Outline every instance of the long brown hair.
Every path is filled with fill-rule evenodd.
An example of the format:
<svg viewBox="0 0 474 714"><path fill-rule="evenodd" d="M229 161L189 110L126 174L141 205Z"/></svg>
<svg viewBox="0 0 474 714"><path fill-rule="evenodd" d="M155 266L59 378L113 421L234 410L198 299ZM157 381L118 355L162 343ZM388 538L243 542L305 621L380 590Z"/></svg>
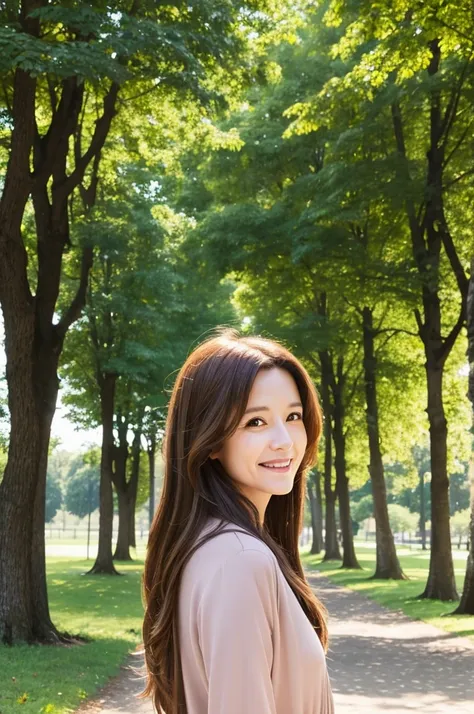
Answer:
<svg viewBox="0 0 474 714"><path fill-rule="evenodd" d="M215 335L202 342L189 356L178 374L170 400L163 446L165 465L162 495L150 529L143 579L143 597L145 609L143 628L146 686L140 697L151 696L157 711L167 714L187 714L183 686L177 623L179 587L184 566L197 548L222 530L222 524L197 542L198 537L209 516L232 523L264 542L273 552L286 579L326 650L327 646L326 610L313 593L305 577L300 560L298 546L302 525L307 469L315 463L321 430L322 418L316 391L307 372L298 360L279 342L256 336L241 336L236 329L220 327ZM239 491L218 460L209 458L236 429L245 411L254 380L260 369L283 368L292 375L297 385L303 405L303 419L307 435L307 447L290 493L271 497L266 510L264 523L260 525L257 507Z"/></svg>

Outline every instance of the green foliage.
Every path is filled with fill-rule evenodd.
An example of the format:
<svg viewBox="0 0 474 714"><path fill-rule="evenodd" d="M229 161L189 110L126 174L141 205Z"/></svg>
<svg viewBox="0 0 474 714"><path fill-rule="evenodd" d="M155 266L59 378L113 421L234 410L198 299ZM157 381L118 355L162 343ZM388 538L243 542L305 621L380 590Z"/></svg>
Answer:
<svg viewBox="0 0 474 714"><path fill-rule="evenodd" d="M56 515L57 511L61 508L63 500L63 495L59 480L57 477L48 472L47 476L46 489L45 516L45 523L48 523L52 521Z"/></svg>
<svg viewBox="0 0 474 714"><path fill-rule="evenodd" d="M453 537L459 539L460 542L463 537L468 537L471 517L471 512L469 508L464 509L464 510L456 512L452 517L450 521L451 530Z"/></svg>
<svg viewBox="0 0 474 714"><path fill-rule="evenodd" d="M353 519L359 524L360 524L367 519L373 516L373 500L372 495L368 495L363 497L355 503L351 504L351 514Z"/></svg>
<svg viewBox="0 0 474 714"><path fill-rule="evenodd" d="M392 530L394 533L415 532L418 526L418 519L417 515L410 512L409 509L401 505L392 503L393 504L388 504L389 519Z"/></svg>
<svg viewBox="0 0 474 714"><path fill-rule="evenodd" d="M99 506L99 495L100 473L97 465L85 465L80 468L71 476L67 480L64 501L66 509L72 514L81 518L89 515L95 511Z"/></svg>

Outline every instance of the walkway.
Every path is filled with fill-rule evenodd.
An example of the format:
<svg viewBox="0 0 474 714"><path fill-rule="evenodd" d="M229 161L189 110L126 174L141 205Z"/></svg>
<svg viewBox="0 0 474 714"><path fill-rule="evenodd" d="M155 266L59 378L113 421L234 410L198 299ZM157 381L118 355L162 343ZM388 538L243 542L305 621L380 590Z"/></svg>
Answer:
<svg viewBox="0 0 474 714"><path fill-rule="evenodd" d="M474 643L466 638L457 638L425 623L411 620L401 613L389 611L376 603L350 590L336 586L323 576L307 578L328 608L330 615L329 627L331 640L328 662L336 706L336 714L404 714L415 711L419 714L474 714Z"/></svg>
<svg viewBox="0 0 474 714"><path fill-rule="evenodd" d="M308 575L308 579L329 610L331 643L327 659L334 693L336 714L404 714L415 711L419 714L474 714L474 643L466 638L456 638L429 625L411 620L402 614L390 611L356 593L333 584L325 577L315 574ZM136 675L125 667L122 675L104 688L97 699L80 708L76 714L152 714L153 710L149 701L137 701L133 695L140 690L141 684ZM137 667L137 658L133 658L133 665Z"/></svg>

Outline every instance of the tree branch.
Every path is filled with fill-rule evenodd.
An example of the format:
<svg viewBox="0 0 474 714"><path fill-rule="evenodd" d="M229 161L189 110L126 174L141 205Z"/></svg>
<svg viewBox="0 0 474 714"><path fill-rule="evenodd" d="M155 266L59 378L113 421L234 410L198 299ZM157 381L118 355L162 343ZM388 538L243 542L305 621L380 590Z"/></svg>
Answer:
<svg viewBox="0 0 474 714"><path fill-rule="evenodd" d="M443 171L449 163L453 156L458 150L462 144L466 137L474 121L470 121L466 128L462 133L460 139L456 143L445 159L443 165Z"/></svg>
<svg viewBox="0 0 474 714"><path fill-rule="evenodd" d="M445 189L449 189L449 188L468 176L474 174L474 167L464 172L458 176L454 179L450 181L446 184L444 186Z"/></svg>
<svg viewBox="0 0 474 714"><path fill-rule="evenodd" d="M92 246L85 246L82 253L80 280L78 289L72 301L55 328L57 334L60 340L63 340L69 327L79 318L86 301L86 297L89 275L93 261L93 250Z"/></svg>
<svg viewBox="0 0 474 714"><path fill-rule="evenodd" d="M119 89L119 85L114 82L111 86L103 101L103 112L100 118L96 122L95 129L89 147L76 164L74 169L62 185L57 187L58 192L66 196L70 194L79 184L83 179L87 167L94 156L102 149L108 134L113 119L116 113L116 102Z"/></svg>
<svg viewBox="0 0 474 714"><path fill-rule="evenodd" d="M451 94L451 98L446 108L440 129L440 135L443 136L442 149L444 151L447 143L452 126L453 126L462 92L462 88L466 77L467 70L470 65L472 54L472 52L466 60L463 67L457 83Z"/></svg>
<svg viewBox="0 0 474 714"><path fill-rule="evenodd" d="M462 328L465 324L466 320L466 299L463 298L461 305L460 312L457 321L444 341L442 346L438 354L438 359L444 364L450 353Z"/></svg>

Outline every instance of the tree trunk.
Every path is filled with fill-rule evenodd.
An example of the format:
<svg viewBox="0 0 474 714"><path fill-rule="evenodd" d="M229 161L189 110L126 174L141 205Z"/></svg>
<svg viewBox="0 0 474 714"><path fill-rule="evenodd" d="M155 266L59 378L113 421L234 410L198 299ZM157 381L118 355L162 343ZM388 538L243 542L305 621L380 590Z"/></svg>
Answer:
<svg viewBox="0 0 474 714"><path fill-rule="evenodd" d="M113 427L115 392L117 375L108 373L98 375L100 391L102 431L102 439L100 473L99 536L98 553L94 564L88 574L109 574L118 575L113 563L112 552L113 518L113 493L112 489L113 469L113 456L114 442Z"/></svg>
<svg viewBox="0 0 474 714"><path fill-rule="evenodd" d="M130 513L129 536L130 537L129 544L130 548L136 549L136 507L137 493L131 495Z"/></svg>
<svg viewBox="0 0 474 714"><path fill-rule="evenodd" d="M316 499L315 503L316 509L316 522L317 536L319 543L319 553L323 548L323 507L322 500L321 477L319 470L317 470L315 476L315 493Z"/></svg>
<svg viewBox="0 0 474 714"><path fill-rule="evenodd" d="M17 306L16 315L4 309L5 331L7 338L5 346L7 354L7 377L9 389L9 404L11 424L8 458L0 488L0 642L11 644L20 641L34 641L33 620L33 604L31 594L31 548L33 525L31 515L34 511L34 504L41 447L39 415L33 381L31 353L25 349L25 345L31 345L34 338L34 314L28 305Z"/></svg>
<svg viewBox="0 0 474 714"><path fill-rule="evenodd" d="M429 574L426 588L420 597L447 601L458 599L453 565L450 526L449 499L449 480L447 472L447 425L443 407L442 388L443 371L427 362L426 368L428 385L428 413L430 428L431 472L431 552Z"/></svg>
<svg viewBox="0 0 474 714"><path fill-rule="evenodd" d="M131 536L130 532L131 520L131 510L132 504L128 488L117 490L119 513L119 521L118 536L115 551L113 557L114 560L128 561L132 560L130 553L130 544Z"/></svg>
<svg viewBox="0 0 474 714"><path fill-rule="evenodd" d="M147 439L147 450L149 470L149 528L151 528L155 510L155 464L156 442L156 437L153 435L152 437Z"/></svg>
<svg viewBox="0 0 474 714"><path fill-rule="evenodd" d="M119 420L118 430L119 434L119 444L115 451L115 464L114 483L118 497L119 509L119 532L113 560L132 560L130 553L130 547L135 547L135 509L138 485L140 461L141 419L135 433L131 451L131 475L127 481L127 467L129 452L127 438L127 434L129 430L129 415L122 415Z"/></svg>
<svg viewBox="0 0 474 714"><path fill-rule="evenodd" d="M321 509L320 503L318 503L317 489L316 484L308 483L308 497L310 506L310 510L312 530L312 543L310 553L313 554L319 554L322 549L322 542Z"/></svg>
<svg viewBox="0 0 474 714"><path fill-rule="evenodd" d="M100 153L114 116L118 85L114 84L104 99L104 111L95 125L89 150L66 178L66 169L70 138L77 134L84 87L75 76L62 78L60 98L55 95L50 126L40 137L36 119L36 79L18 67L13 74L13 92L11 108L12 130L7 167L3 177L0 205L0 297L5 327L6 370L10 416L10 434L8 459L0 489L0 642L56 642L62 638L50 621L47 598L44 547L44 509L46 466L51 422L55 407L57 391L57 366L66 332L82 311L92 256L92 248L84 248L77 291L58 321L56 314L61 275L63 253L69 243L68 198L83 180L89 162ZM34 203L36 235L35 288L29 284L28 258L22 233L26 203L31 195ZM36 8L35 2L24 2L19 18L24 32L36 38L41 34L40 20L29 16L30 10Z"/></svg>
<svg viewBox="0 0 474 714"><path fill-rule="evenodd" d="M472 449L469 467L470 483L470 500L471 512L468 543L468 554L466 572L460 604L453 614L468 615L474 615L474 449ZM474 258L472 258L467 303L467 317L468 349L467 353L470 367L468 385L468 394L473 410L473 428L474 426Z"/></svg>
<svg viewBox="0 0 474 714"><path fill-rule="evenodd" d="M465 323L468 282L448 225L444 209L444 169L446 162L445 154L448 136L454 123L458 100L448 101L443 110L440 84L431 80L429 87L429 146L426 153L427 163L424 211L418 211L413 201L411 189L412 183L406 150L401 107L399 103L392 104L392 118L396 147L401 159L398 163L399 177L407 187L405 204L412 245L413 258L420 278L423 314L417 309L415 313L420 338L424 345L431 458L432 527L429 576L422 598L454 600L458 597L455 583L449 523L449 481L447 475L447 429L442 392L444 365ZM457 283L461 299L458 317L445 337L442 316L440 293L442 276L440 271L441 247L443 247L453 276ZM437 38L429 41L430 59L427 72L431 79L440 71L441 47ZM461 91L464 82L460 81L457 92Z"/></svg>
<svg viewBox="0 0 474 714"><path fill-rule="evenodd" d="M129 528L130 540L130 547L136 549L136 526L135 522L136 514L136 505L138 488L138 484L140 472L141 450L142 422L143 415L142 412L139 419L139 423L135 431L132 446L132 451L131 455L132 459L132 471L129 486L131 503L130 512L130 524Z"/></svg>
<svg viewBox="0 0 474 714"><path fill-rule="evenodd" d="M31 577L33 606L33 627L35 640L43 642L55 643L68 641L68 635L61 635L52 623L49 610L46 575L45 538L45 503L47 468L50 436L52 420L55 412L59 384L56 371L57 365L53 359L49 379L50 385L43 385L44 398L42 402L45 413L41 416L41 453L38 466L38 479L36 488L33 518Z"/></svg>
<svg viewBox="0 0 474 714"><path fill-rule="evenodd" d="M340 522L342 534L343 552L342 568L360 569L355 552L350 510L349 487L349 482L346 472L344 421L343 388L344 381L343 376L343 360L339 357L337 370L338 378L333 380L334 413L334 426L333 435L335 454L336 488L339 504Z"/></svg>
<svg viewBox="0 0 474 714"><path fill-rule="evenodd" d="M333 462L332 455L332 445L333 441L332 426L332 408L330 396L330 379L329 362L330 358L328 352L325 351L320 353L321 369L321 394L324 417L324 482L325 504L325 553L323 561L336 560L342 560L337 536L336 517L336 490L332 485Z"/></svg>
<svg viewBox="0 0 474 714"><path fill-rule="evenodd" d="M11 430L8 460L0 490L0 641L11 644L21 641L51 643L70 641L68 636L60 634L51 621L48 604L44 539L46 475L51 424L55 409L58 389L57 367L58 353L54 332L50 331L47 340L36 340L33 354L25 349L25 335L31 327L28 319L21 320L20 313L12 317L15 324L13 340L10 335L9 312L4 310L7 339L7 374L11 420ZM22 346L15 344L17 339L21 340ZM11 369L12 359L16 369ZM23 352L21 359L17 349Z"/></svg>
<svg viewBox="0 0 474 714"><path fill-rule="evenodd" d="M419 523L422 546L422 550L426 550L426 513L425 490L425 483L424 478L425 474L422 469L419 476L420 480L420 518Z"/></svg>
<svg viewBox="0 0 474 714"><path fill-rule="evenodd" d="M393 536L390 525L387 504L386 487L384 475L384 469L380 447L376 376L377 362L374 346L374 337L373 316L371 308L365 306L362 312L363 322L364 370L366 405L366 416L370 458L369 471L371 480L376 528L376 569L373 577L379 579L405 579L397 555Z"/></svg>

